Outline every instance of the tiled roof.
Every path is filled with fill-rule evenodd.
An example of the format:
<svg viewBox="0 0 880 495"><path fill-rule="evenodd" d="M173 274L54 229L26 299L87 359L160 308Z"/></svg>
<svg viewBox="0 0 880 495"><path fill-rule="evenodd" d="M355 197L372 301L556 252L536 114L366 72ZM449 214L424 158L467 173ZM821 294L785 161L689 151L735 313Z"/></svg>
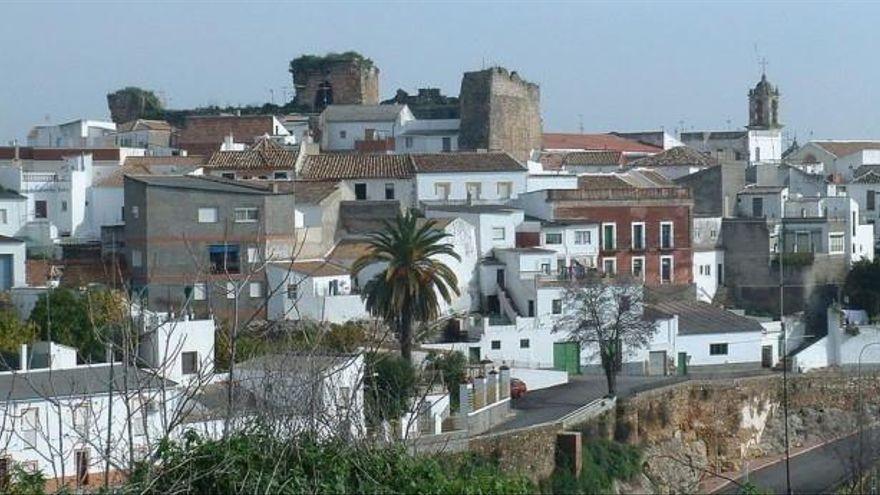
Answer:
<svg viewBox="0 0 880 495"><path fill-rule="evenodd" d="M208 157L201 155L189 155L187 156L129 156L124 159L123 166L140 166L144 167L163 166L196 166L204 164Z"/></svg>
<svg viewBox="0 0 880 495"><path fill-rule="evenodd" d="M619 165L624 163L623 154L621 151L588 151L586 152L572 152L565 155L563 162L566 165Z"/></svg>
<svg viewBox="0 0 880 495"><path fill-rule="evenodd" d="M173 386L175 382L157 377L154 373L150 373L134 367L123 370L123 365L119 364L115 367L100 364L90 366L82 365L75 368L52 370L33 370L24 374L12 373L0 375L0 392L6 400L32 400L37 399L42 401L57 397L85 396L107 393L110 388L117 392L141 389L159 389L162 385Z"/></svg>
<svg viewBox="0 0 880 495"><path fill-rule="evenodd" d="M301 180L291 181L274 181L280 191L293 191L296 204L310 204L315 205L337 190L338 186L338 181L305 181Z"/></svg>
<svg viewBox="0 0 880 495"><path fill-rule="evenodd" d="M278 144L268 137L259 138L249 149L238 151L217 151L212 154L206 165L208 168L234 170L251 170L294 169L297 157L295 153Z"/></svg>
<svg viewBox="0 0 880 495"><path fill-rule="evenodd" d="M416 173L456 172L524 172L528 169L506 152L456 152L451 153L417 154L411 155Z"/></svg>
<svg viewBox="0 0 880 495"><path fill-rule="evenodd" d="M129 175L177 175L188 174L199 168L205 161L204 157L200 156L174 157L161 157L152 156L148 157L128 157L122 166L114 170L108 175L96 183L94 187L103 188L120 188L124 186L124 176Z"/></svg>
<svg viewBox="0 0 880 495"><path fill-rule="evenodd" d="M566 152L549 152L545 151L540 153L538 160L542 165L543 169L547 171L558 171L562 170L566 154Z"/></svg>
<svg viewBox="0 0 880 495"><path fill-rule="evenodd" d="M578 177L578 189L584 190L613 189L629 189L636 186L624 180L616 174L585 174Z"/></svg>
<svg viewBox="0 0 880 495"><path fill-rule="evenodd" d="M674 182L656 171L649 169L636 169L634 170L630 170L623 174L620 174L621 178L637 187L670 187L675 185Z"/></svg>
<svg viewBox="0 0 880 495"><path fill-rule="evenodd" d="M542 141L543 148L548 150L555 149L592 150L601 150L627 152L657 153L663 151L662 148L645 144L634 140L627 139L611 134L577 134L555 133L544 133Z"/></svg>
<svg viewBox="0 0 880 495"><path fill-rule="evenodd" d="M880 173L870 170L855 178L852 182L859 184L880 184Z"/></svg>
<svg viewBox="0 0 880 495"><path fill-rule="evenodd" d="M810 142L820 147L839 158L845 156L864 150L880 150L880 141L872 140L870 141L812 141Z"/></svg>
<svg viewBox="0 0 880 495"><path fill-rule="evenodd" d="M651 304L647 307L662 314L678 316L678 333L682 335L708 334L717 333L762 332L763 328L759 322L753 319L738 315L726 310L704 302L696 301L677 301L669 300Z"/></svg>
<svg viewBox="0 0 880 495"><path fill-rule="evenodd" d="M328 276L334 276L349 275L349 270L344 267L325 260L315 260L313 261L296 261L291 264L291 270L311 277Z"/></svg>
<svg viewBox="0 0 880 495"><path fill-rule="evenodd" d="M678 146L654 155L636 160L628 164L634 167L654 167L677 166L711 167L718 164L717 160L686 146Z"/></svg>
<svg viewBox="0 0 880 495"><path fill-rule="evenodd" d="M139 119L117 125L117 132L127 132L139 130L166 131L171 131L172 129L171 125L167 122L163 120L158 120Z"/></svg>
<svg viewBox="0 0 880 495"><path fill-rule="evenodd" d="M357 259L362 256L369 253L372 249L371 244L365 240L348 238L340 240L332 250L327 258L338 264L349 266Z"/></svg>
<svg viewBox="0 0 880 495"><path fill-rule="evenodd" d="M411 178L414 172L411 158L405 155L348 153L328 153L306 156L299 177L304 180L331 180L381 178Z"/></svg>
<svg viewBox="0 0 880 495"><path fill-rule="evenodd" d="M403 109L405 105L399 105L391 104L389 105L330 105L322 111L321 118L326 122L354 122L391 121L395 120Z"/></svg>

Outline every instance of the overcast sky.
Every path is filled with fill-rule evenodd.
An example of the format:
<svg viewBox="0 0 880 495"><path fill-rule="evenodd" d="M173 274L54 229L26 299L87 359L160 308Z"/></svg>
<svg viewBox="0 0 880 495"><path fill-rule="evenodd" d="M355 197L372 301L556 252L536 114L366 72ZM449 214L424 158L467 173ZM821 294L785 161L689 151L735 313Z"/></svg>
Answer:
<svg viewBox="0 0 880 495"><path fill-rule="evenodd" d="M729 129L747 124L747 91L760 78L759 56L768 58L767 75L782 91L781 118L790 136L823 138L880 138L880 66L877 62L880 4L846 4L737 2L565 3L380 2L298 3L154 3L0 3L0 142L24 137L31 126L49 121L55 123L82 117L109 118L105 94L130 84L161 92L171 109L210 104L244 104L269 102L271 88L277 103L291 87L287 61L303 53L356 50L373 59L380 69L380 96L388 99L399 86L413 92L417 87L438 86L447 94L457 95L462 72L500 63L540 86L545 131L577 131L581 120L586 131L665 129Z"/></svg>

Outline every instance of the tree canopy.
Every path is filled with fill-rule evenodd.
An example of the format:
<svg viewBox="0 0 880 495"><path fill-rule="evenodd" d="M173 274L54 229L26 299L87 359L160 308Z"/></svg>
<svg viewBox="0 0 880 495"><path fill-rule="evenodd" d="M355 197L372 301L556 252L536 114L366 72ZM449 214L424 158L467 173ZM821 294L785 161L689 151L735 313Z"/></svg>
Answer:
<svg viewBox="0 0 880 495"><path fill-rule="evenodd" d="M876 318L880 313L880 259L875 259L872 261L862 260L854 263L846 278L844 290L849 305L865 310L872 318Z"/></svg>

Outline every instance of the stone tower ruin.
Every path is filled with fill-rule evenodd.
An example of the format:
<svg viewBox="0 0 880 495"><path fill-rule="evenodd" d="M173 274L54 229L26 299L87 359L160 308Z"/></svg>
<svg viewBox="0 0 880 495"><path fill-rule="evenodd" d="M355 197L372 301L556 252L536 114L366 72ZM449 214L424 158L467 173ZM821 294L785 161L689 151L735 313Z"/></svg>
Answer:
<svg viewBox="0 0 880 495"><path fill-rule="evenodd" d="M459 148L467 150L475 150L482 149L507 151L518 160L525 161L533 149L541 149L542 127L540 111L540 90L538 85L524 80L516 73L501 67L495 67L479 71L467 72L463 76L459 98L460 104L460 121Z"/></svg>
<svg viewBox="0 0 880 495"><path fill-rule="evenodd" d="M296 91L294 103L305 111L319 112L331 104L355 104L374 105L379 103L379 70L372 61L355 52L347 52L338 54L331 53L324 56L306 55L297 58L290 62L289 71L292 75L293 83Z"/></svg>

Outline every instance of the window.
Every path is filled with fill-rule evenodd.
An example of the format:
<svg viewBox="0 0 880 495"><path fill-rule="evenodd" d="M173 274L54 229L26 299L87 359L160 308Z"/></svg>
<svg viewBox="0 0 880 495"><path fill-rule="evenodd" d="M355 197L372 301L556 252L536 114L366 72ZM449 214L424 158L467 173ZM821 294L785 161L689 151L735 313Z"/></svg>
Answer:
<svg viewBox="0 0 880 495"><path fill-rule="evenodd" d="M218 212L217 208L210 207L198 208L198 223L216 223L218 220Z"/></svg>
<svg viewBox="0 0 880 495"><path fill-rule="evenodd" d="M481 184L478 182L470 182L466 184L466 191L468 200L479 200L481 195Z"/></svg>
<svg viewBox="0 0 880 495"><path fill-rule="evenodd" d="M202 301L207 299L207 287L205 283L197 283L193 285L193 299L197 301Z"/></svg>
<svg viewBox="0 0 880 495"><path fill-rule="evenodd" d="M491 349L496 350L500 350L501 348L501 341L499 340L495 340L491 341Z"/></svg>
<svg viewBox="0 0 880 495"><path fill-rule="evenodd" d="M755 161L760 161L761 159L761 151L760 147L756 147L755 150Z"/></svg>
<svg viewBox="0 0 880 495"><path fill-rule="evenodd" d="M40 428L39 413L39 409L35 408L26 408L22 413L20 430L22 439L25 444L25 448L35 448L38 436L38 431Z"/></svg>
<svg viewBox="0 0 880 495"><path fill-rule="evenodd" d="M829 236L829 254L842 254L845 250L844 237L844 233L830 233Z"/></svg>
<svg viewBox="0 0 880 495"><path fill-rule="evenodd" d="M139 207L137 206L132 206L131 208L132 218L134 219L138 219L139 217Z"/></svg>
<svg viewBox="0 0 880 495"><path fill-rule="evenodd" d="M224 172L226 173L221 173L221 177L225 179L234 180L235 180L235 173L231 172Z"/></svg>
<svg viewBox="0 0 880 495"><path fill-rule="evenodd" d="M137 268L141 267L143 263L142 256L142 251L132 249L131 254L131 263L132 267Z"/></svg>
<svg viewBox="0 0 880 495"><path fill-rule="evenodd" d="M520 339L520 348L522 349L526 349L530 348L530 340L528 339Z"/></svg>
<svg viewBox="0 0 880 495"><path fill-rule="evenodd" d="M711 270L712 266L710 263L709 265L705 265L705 275L710 276L711 276Z"/></svg>
<svg viewBox="0 0 880 495"><path fill-rule="evenodd" d="M227 299L235 299L237 295L236 292L236 285L234 282L230 281L226 283L226 295Z"/></svg>
<svg viewBox="0 0 880 495"><path fill-rule="evenodd" d="M870 211L874 211L876 208L876 192L871 190L866 192L866 210Z"/></svg>
<svg viewBox="0 0 880 495"><path fill-rule="evenodd" d="M249 296L252 298L259 298L263 296L263 286L261 282L249 282Z"/></svg>
<svg viewBox="0 0 880 495"><path fill-rule="evenodd" d="M250 223L257 222L259 218L259 208L248 207L246 208L235 208L234 213L234 221L237 223Z"/></svg>
<svg viewBox="0 0 880 495"><path fill-rule="evenodd" d="M367 183L355 183L354 187L355 195L355 200L367 200Z"/></svg>
<svg viewBox="0 0 880 495"><path fill-rule="evenodd" d="M660 273L661 283L671 283L673 279L673 258L670 256L661 256L660 269Z"/></svg>
<svg viewBox="0 0 880 495"><path fill-rule="evenodd" d="M450 195L450 183L446 182L440 183L435 183L434 187L435 191L435 195L442 200L448 200Z"/></svg>
<svg viewBox="0 0 880 495"><path fill-rule="evenodd" d="M602 248L605 250L612 250L616 249L616 224L612 223L606 223L601 226L603 227L602 234Z"/></svg>
<svg viewBox="0 0 880 495"><path fill-rule="evenodd" d="M644 257L633 257L631 261L631 270L632 276L636 279L640 280L644 280L645 272L645 261Z"/></svg>
<svg viewBox="0 0 880 495"><path fill-rule="evenodd" d="M709 355L728 355L728 343L717 343L715 344L709 344Z"/></svg>
<svg viewBox="0 0 880 495"><path fill-rule="evenodd" d="M345 130L341 130L340 129L339 134L340 139L346 139L347 135L346 131Z"/></svg>
<svg viewBox="0 0 880 495"><path fill-rule="evenodd" d="M499 182L497 185L497 193L499 199L510 199L512 195L512 182Z"/></svg>
<svg viewBox="0 0 880 495"><path fill-rule="evenodd" d="M392 183L386 183L385 186L385 199L388 200L394 200L395 198L395 185Z"/></svg>
<svg viewBox="0 0 880 495"><path fill-rule="evenodd" d="M759 197L754 197L756 198L752 198L752 216L756 218L760 218L764 217L763 198Z"/></svg>
<svg viewBox="0 0 880 495"><path fill-rule="evenodd" d="M442 149L445 153L451 151L451 138L449 137L443 137L442 140Z"/></svg>
<svg viewBox="0 0 880 495"><path fill-rule="evenodd" d="M72 412L73 418L73 423L74 431L78 433L81 437L87 435L89 430L90 408L87 402L74 407Z"/></svg>
<svg viewBox="0 0 880 495"><path fill-rule="evenodd" d="M535 315L535 301L533 300L528 300L528 304L527 313L528 317L534 317Z"/></svg>
<svg viewBox="0 0 880 495"><path fill-rule="evenodd" d="M557 315L562 313L562 300L560 299L555 299L553 300L552 301L552 314Z"/></svg>
<svg viewBox="0 0 880 495"><path fill-rule="evenodd" d="M297 285L295 284L289 284L287 287L287 298L291 300L296 300L298 297L298 292Z"/></svg>
<svg viewBox="0 0 880 495"><path fill-rule="evenodd" d="M496 241L501 241L505 240L505 228L503 227L493 227L492 232L492 239Z"/></svg>
<svg viewBox="0 0 880 495"><path fill-rule="evenodd" d="M187 375L196 374L199 370L199 366L198 353L193 351L194 352L182 352L181 354L182 374Z"/></svg>
<svg viewBox="0 0 880 495"><path fill-rule="evenodd" d="M660 227L660 249L672 249L674 243L673 222L661 222Z"/></svg>
<svg viewBox="0 0 880 495"><path fill-rule="evenodd" d="M813 251L812 247L811 236L810 232L803 231L799 231L795 233L795 244L793 248L793 252L800 253L805 253Z"/></svg>
<svg viewBox="0 0 880 495"><path fill-rule="evenodd" d="M44 200L35 200L35 218L39 219L43 219L47 218L47 202ZM135 212L137 207L133 207L133 212ZM135 213L135 219L137 216Z"/></svg>
<svg viewBox="0 0 880 495"><path fill-rule="evenodd" d="M562 233L555 232L557 233L545 233L545 244L550 245L562 245Z"/></svg>
<svg viewBox="0 0 880 495"><path fill-rule="evenodd" d="M405 137L405 147L408 148L412 148L413 144L413 138L411 137Z"/></svg>
<svg viewBox="0 0 880 495"><path fill-rule="evenodd" d="M259 252L258 248L254 247L247 247L247 261L252 264L259 262Z"/></svg>
<svg viewBox="0 0 880 495"><path fill-rule="evenodd" d="M616 258L603 258L602 262L603 274L612 276L615 275L617 271Z"/></svg>
<svg viewBox="0 0 880 495"><path fill-rule="evenodd" d="M289 177L287 172L274 172L273 177L276 180L288 180Z"/></svg>
<svg viewBox="0 0 880 495"><path fill-rule="evenodd" d="M641 222L632 224L632 249L642 251L645 247L645 224Z"/></svg>
<svg viewBox="0 0 880 495"><path fill-rule="evenodd" d="M61 211L63 212L67 212L68 208L68 204L66 200L62 200L61 203Z"/></svg>
<svg viewBox="0 0 880 495"><path fill-rule="evenodd" d="M209 245L209 258L211 273L217 274L222 273L239 273L240 269L240 254L238 245Z"/></svg>
<svg viewBox="0 0 880 495"><path fill-rule="evenodd" d="M591 243L591 232L584 230L575 231L575 238L574 243L577 245L585 245Z"/></svg>

